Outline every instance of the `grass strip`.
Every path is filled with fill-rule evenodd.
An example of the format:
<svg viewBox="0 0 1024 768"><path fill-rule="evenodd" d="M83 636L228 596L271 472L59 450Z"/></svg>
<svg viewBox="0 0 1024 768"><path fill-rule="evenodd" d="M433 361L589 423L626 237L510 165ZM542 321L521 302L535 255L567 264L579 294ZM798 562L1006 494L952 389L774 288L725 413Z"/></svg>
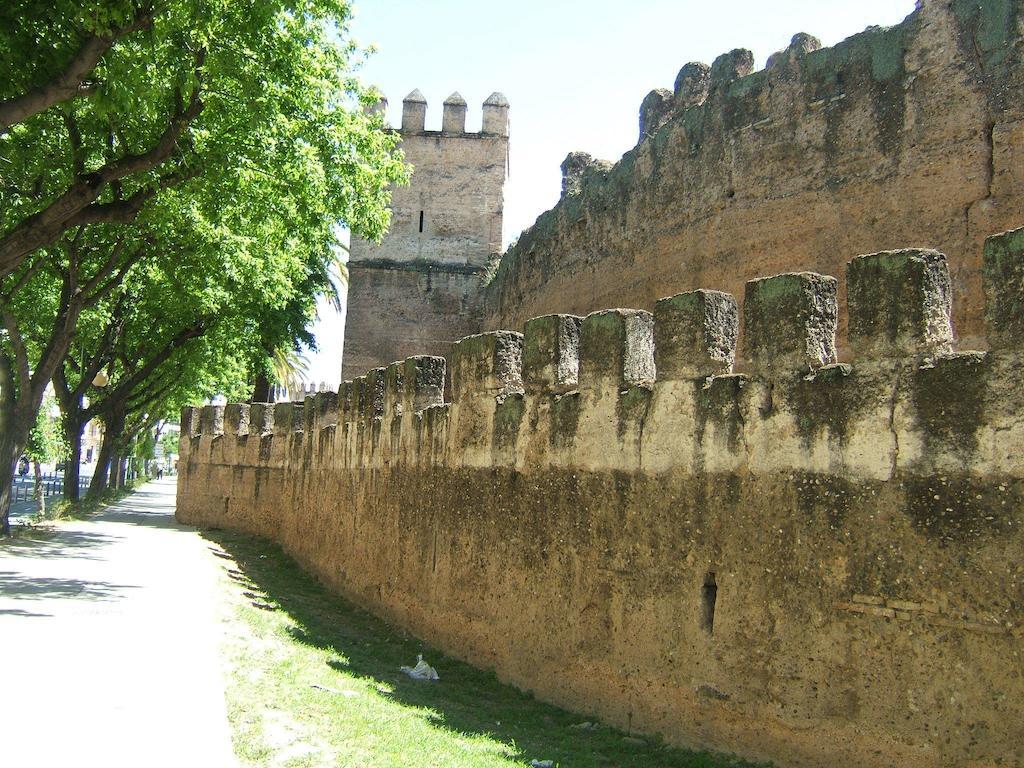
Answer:
<svg viewBox="0 0 1024 768"><path fill-rule="evenodd" d="M357 768L505 768L549 760L557 768L608 768L614 766L644 766L648 768L738 768L752 765L723 756L668 747L655 738L631 735L539 701L483 671L449 657L328 592L274 544L242 534L210 530L205 535L223 561L228 583L227 699L236 753L246 765L291 768L338 766ZM401 665L414 665L419 652L439 672L440 682L414 681L398 671Z"/></svg>

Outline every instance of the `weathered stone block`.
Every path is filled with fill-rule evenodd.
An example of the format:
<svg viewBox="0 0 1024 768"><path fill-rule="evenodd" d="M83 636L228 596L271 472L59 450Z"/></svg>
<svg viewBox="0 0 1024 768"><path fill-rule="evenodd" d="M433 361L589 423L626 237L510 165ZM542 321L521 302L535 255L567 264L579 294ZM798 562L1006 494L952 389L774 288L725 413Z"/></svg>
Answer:
<svg viewBox="0 0 1024 768"><path fill-rule="evenodd" d="M738 306L734 296L716 291L698 290L659 300L654 311L654 347L657 376L659 380L688 380L731 372L734 360L739 321Z"/></svg>
<svg viewBox="0 0 1024 768"><path fill-rule="evenodd" d="M281 435L288 434L297 428L302 429L302 414L301 407L291 402L284 402L273 405L273 422L272 427L275 435Z"/></svg>
<svg viewBox="0 0 1024 768"><path fill-rule="evenodd" d="M643 141L647 137L653 134L671 117L674 106L673 93L665 89L654 89L644 98L639 111L639 141Z"/></svg>
<svg viewBox="0 0 1024 768"><path fill-rule="evenodd" d="M808 272L784 274L747 282L743 312L743 342L744 358L755 372L769 375L782 372L816 369L836 361L835 336L838 316L837 297L838 281L833 277Z"/></svg>
<svg viewBox="0 0 1024 768"><path fill-rule="evenodd" d="M820 49L822 44L819 39L806 33L797 33L791 40L790 44L785 50L777 52L769 56L766 67L768 70L795 66L805 58L807 54Z"/></svg>
<svg viewBox="0 0 1024 768"><path fill-rule="evenodd" d="M467 108L468 106L465 100L458 92L454 92L443 102L442 127L443 133L464 133L465 129Z"/></svg>
<svg viewBox="0 0 1024 768"><path fill-rule="evenodd" d="M690 62L683 66L677 75L674 86L674 96L676 107L682 109L702 104L707 97L710 83L710 75L711 69L708 65L701 62Z"/></svg>
<svg viewBox="0 0 1024 768"><path fill-rule="evenodd" d="M250 406L247 404L227 404L224 409L224 430L225 434L237 436L244 436L249 434L250 412Z"/></svg>
<svg viewBox="0 0 1024 768"><path fill-rule="evenodd" d="M192 439L200 434L201 424L201 410L197 407L184 407L181 412L180 432Z"/></svg>
<svg viewBox="0 0 1024 768"><path fill-rule="evenodd" d="M327 391L317 393L314 397L314 401L313 405L316 411L315 421L317 429L323 429L337 424L339 412L339 397L338 393Z"/></svg>
<svg viewBox="0 0 1024 768"><path fill-rule="evenodd" d="M404 405L413 412L420 412L431 406L443 404L446 367L445 358L432 356L414 356L403 361L405 386L404 393Z"/></svg>
<svg viewBox="0 0 1024 768"><path fill-rule="evenodd" d="M511 394L523 392L522 365L523 334L509 331L497 331L467 337L459 341L453 346L452 361L452 386L453 396L456 400L466 396L487 395L502 398Z"/></svg>
<svg viewBox="0 0 1024 768"><path fill-rule="evenodd" d="M342 381L339 385L337 396L338 418L338 422L343 424L346 419L349 409L350 399L351 395L350 391L351 381Z"/></svg>
<svg viewBox="0 0 1024 768"><path fill-rule="evenodd" d="M261 435L272 433L274 431L275 415L276 405L268 403L252 403L249 409L249 428L250 434Z"/></svg>
<svg viewBox="0 0 1024 768"><path fill-rule="evenodd" d="M506 97L501 92L493 92L484 102L482 108L482 133L506 136L508 135L508 114L510 105Z"/></svg>
<svg viewBox="0 0 1024 768"><path fill-rule="evenodd" d="M595 389L606 385L609 381L619 388L653 382L655 375L654 348L654 326L653 315L645 310L616 309L592 313L584 319L581 331L579 389Z"/></svg>
<svg viewBox="0 0 1024 768"><path fill-rule="evenodd" d="M315 401L315 394L310 394L305 397L303 401L303 425L302 429L308 433L312 433L315 429L316 408Z"/></svg>
<svg viewBox="0 0 1024 768"><path fill-rule="evenodd" d="M304 403L292 403L291 428L291 432L300 432L304 431L306 425L305 416L306 409Z"/></svg>
<svg viewBox="0 0 1024 768"><path fill-rule="evenodd" d="M202 407L200 428L203 435L219 435L224 433L224 406L207 405Z"/></svg>
<svg viewBox="0 0 1024 768"><path fill-rule="evenodd" d="M363 392L365 384L365 376L360 376L352 380L348 385L346 413L346 421L351 422L358 422L362 417L362 408Z"/></svg>
<svg viewBox="0 0 1024 768"><path fill-rule="evenodd" d="M384 399L383 412L386 418L390 417L399 416L403 413L404 403L405 377L405 360L390 363L384 370Z"/></svg>
<svg viewBox="0 0 1024 768"><path fill-rule="evenodd" d="M419 89L415 89L403 99L403 108L401 130L406 133L416 133L424 131L427 105L426 99Z"/></svg>
<svg viewBox="0 0 1024 768"><path fill-rule="evenodd" d="M370 370L362 379L362 386L360 392L360 406L362 418L369 421L383 416L384 408L386 368L381 367Z"/></svg>
<svg viewBox="0 0 1024 768"><path fill-rule="evenodd" d="M986 299L986 310L987 338L992 349L1017 348L1024 346L1024 227L990 237L985 241L983 267L984 292Z"/></svg>
<svg viewBox="0 0 1024 768"><path fill-rule="evenodd" d="M726 86L732 82L753 72L754 68L754 58L752 52L746 49L735 49L716 58L710 69L710 90Z"/></svg>
<svg viewBox="0 0 1024 768"><path fill-rule="evenodd" d="M872 358L904 357L920 354L943 354L952 351L953 335L950 317L951 303L951 283L945 255L933 250L910 249L884 252L859 257L850 262L847 268L848 310L849 314L848 343L854 355Z"/></svg>
<svg viewBox="0 0 1024 768"><path fill-rule="evenodd" d="M525 390L530 393L562 393L575 389L578 383L580 340L582 318L574 315L547 315L529 320L524 328L523 379Z"/></svg>
<svg viewBox="0 0 1024 768"><path fill-rule="evenodd" d="M578 195L582 193L588 175L606 173L612 167L611 163L595 158L586 152L574 151L567 154L561 165L562 178L561 197Z"/></svg>

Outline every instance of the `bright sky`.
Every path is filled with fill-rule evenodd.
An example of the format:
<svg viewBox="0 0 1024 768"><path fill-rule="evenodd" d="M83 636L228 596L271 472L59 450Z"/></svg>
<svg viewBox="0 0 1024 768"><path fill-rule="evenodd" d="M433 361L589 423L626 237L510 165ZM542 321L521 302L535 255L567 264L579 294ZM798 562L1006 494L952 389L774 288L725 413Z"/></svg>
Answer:
<svg viewBox="0 0 1024 768"><path fill-rule="evenodd" d="M428 100L427 129L440 129L442 100L457 89L469 103L467 130L480 130L480 104L495 90L503 92L510 101L510 173L505 192L504 242L508 243L558 200L561 180L559 165L569 151L581 150L612 162L637 143L639 103L652 88L672 88L677 71L688 61L710 62L732 48L750 48L760 69L770 54L786 47L795 32L808 32L829 46L872 25L895 25L914 10L915 0L738 0L714 3L703 0L633 0L629 4L607 0L519 0L503 3L474 0L357 0L351 31L359 44L377 49L361 70L362 81L376 85L389 98L389 123L399 126L402 98L418 87ZM337 387L344 319L324 308L315 330L321 351L310 355L310 379Z"/></svg>

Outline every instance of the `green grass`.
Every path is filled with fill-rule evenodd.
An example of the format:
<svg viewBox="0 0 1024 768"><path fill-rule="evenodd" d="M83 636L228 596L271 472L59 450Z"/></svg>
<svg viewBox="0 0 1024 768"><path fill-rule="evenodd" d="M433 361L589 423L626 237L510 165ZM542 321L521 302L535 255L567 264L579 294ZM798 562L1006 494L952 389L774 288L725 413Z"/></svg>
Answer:
<svg viewBox="0 0 1024 768"><path fill-rule="evenodd" d="M531 760L550 760L561 768L607 768L611 766L643 766L647 768L720 768L750 765L724 757L666 747L655 738L639 738L605 726L585 729L574 727L591 719L540 702L484 672L450 658L329 593L273 544L243 535L218 531L205 534L223 561L229 585L227 700L236 753L249 766L379 768L497 768L529 765ZM419 652L438 670L440 682L414 682L399 671L400 665L413 665Z"/></svg>

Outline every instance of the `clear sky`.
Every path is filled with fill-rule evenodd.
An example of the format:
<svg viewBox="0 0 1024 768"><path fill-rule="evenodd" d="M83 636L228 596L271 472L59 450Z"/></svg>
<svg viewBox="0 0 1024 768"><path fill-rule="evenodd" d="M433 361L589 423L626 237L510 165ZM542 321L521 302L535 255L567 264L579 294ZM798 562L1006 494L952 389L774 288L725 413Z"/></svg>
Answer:
<svg viewBox="0 0 1024 768"><path fill-rule="evenodd" d="M581 150L614 162L637 142L639 104L652 88L671 88L679 68L690 60L711 63L718 55L734 48L752 49L759 69L771 53L786 47L795 32L808 32L829 46L871 25L895 25L913 11L916 0L735 0L714 3L706 0L517 0L502 3L473 0L357 0L351 32L359 44L377 48L361 69L362 81L376 85L388 98L390 124L399 126L402 98L416 87L428 98L427 129L440 129L442 100L457 89L469 103L467 130L480 130L480 105L492 91L502 91L510 101L510 176L506 186L504 240L507 244L559 199L561 162L569 151ZM311 356L310 379L338 385L343 320L324 308L316 330L320 352Z"/></svg>

